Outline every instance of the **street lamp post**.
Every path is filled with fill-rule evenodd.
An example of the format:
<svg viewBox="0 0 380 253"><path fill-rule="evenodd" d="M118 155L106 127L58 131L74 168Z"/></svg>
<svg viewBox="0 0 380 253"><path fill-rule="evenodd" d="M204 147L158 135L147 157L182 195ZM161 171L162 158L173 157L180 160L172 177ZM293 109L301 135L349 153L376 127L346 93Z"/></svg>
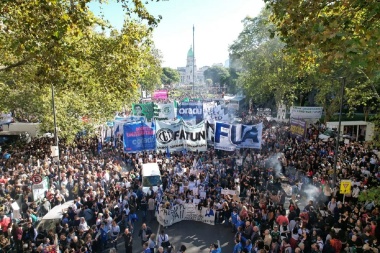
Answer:
<svg viewBox="0 0 380 253"><path fill-rule="evenodd" d="M339 121L338 126L336 144L334 156L334 165L333 170L334 168L333 175L333 186L335 189L336 185L336 177L337 163L339 147L340 134L341 128L341 121L342 113L343 101L346 78L344 77L339 78L342 79L341 90L340 97L341 95L340 102Z"/></svg>
<svg viewBox="0 0 380 253"><path fill-rule="evenodd" d="M54 123L54 131L55 147L56 145L55 149L52 149L52 156L57 157L57 161L58 167L57 169L58 173L58 180L59 188L61 185L61 178L60 169L59 150L59 144L57 126L56 119L55 100L54 92L54 88L53 84L51 84L52 102L53 117Z"/></svg>

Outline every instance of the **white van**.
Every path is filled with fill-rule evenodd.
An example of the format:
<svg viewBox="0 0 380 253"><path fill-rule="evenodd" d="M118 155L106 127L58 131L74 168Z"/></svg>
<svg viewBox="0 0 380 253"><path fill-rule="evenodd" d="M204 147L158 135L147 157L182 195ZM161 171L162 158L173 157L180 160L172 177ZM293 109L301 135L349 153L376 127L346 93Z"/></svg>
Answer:
<svg viewBox="0 0 380 253"><path fill-rule="evenodd" d="M146 194L149 190L150 187L153 186L153 190L156 192L159 186L160 188L162 184L161 175L158 164L156 163L145 163L147 164L142 164L142 182L143 192Z"/></svg>

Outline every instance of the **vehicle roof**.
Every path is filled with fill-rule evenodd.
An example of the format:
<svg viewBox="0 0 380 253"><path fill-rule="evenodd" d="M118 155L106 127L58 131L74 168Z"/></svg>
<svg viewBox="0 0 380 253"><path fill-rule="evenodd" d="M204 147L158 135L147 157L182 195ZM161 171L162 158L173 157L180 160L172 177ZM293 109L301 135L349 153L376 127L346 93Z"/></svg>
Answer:
<svg viewBox="0 0 380 253"><path fill-rule="evenodd" d="M159 167L157 163L145 163L147 164L142 164L142 176L143 176L160 175L160 172Z"/></svg>
<svg viewBox="0 0 380 253"><path fill-rule="evenodd" d="M75 202L72 200L67 202L66 202L60 205L58 205L52 208L42 219L43 220L50 220L63 218L62 217L65 211L66 210Z"/></svg>

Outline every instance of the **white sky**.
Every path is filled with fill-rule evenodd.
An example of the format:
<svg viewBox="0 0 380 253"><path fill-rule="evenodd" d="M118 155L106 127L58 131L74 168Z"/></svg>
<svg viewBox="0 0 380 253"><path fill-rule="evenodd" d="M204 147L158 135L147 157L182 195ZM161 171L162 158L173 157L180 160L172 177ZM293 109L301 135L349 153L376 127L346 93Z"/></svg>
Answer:
<svg viewBox="0 0 380 253"><path fill-rule="evenodd" d="M224 64L228 57L228 46L232 44L237 38L243 27L242 20L247 16L253 17L258 15L265 3L261 0L161 0L158 2L147 0L150 3L147 6L148 11L155 16L161 15L163 18L154 32L153 37L156 47L162 52L163 58L163 67L167 67L176 68L185 66L187 53L193 41L192 34L193 24L195 27L195 56L198 68L206 65L210 66L215 63L220 63ZM103 6L103 11L105 18L109 20L113 26L120 28L123 23L123 14L120 6L114 1L110 0L108 5ZM90 9L97 15L100 11L99 5L91 4Z"/></svg>

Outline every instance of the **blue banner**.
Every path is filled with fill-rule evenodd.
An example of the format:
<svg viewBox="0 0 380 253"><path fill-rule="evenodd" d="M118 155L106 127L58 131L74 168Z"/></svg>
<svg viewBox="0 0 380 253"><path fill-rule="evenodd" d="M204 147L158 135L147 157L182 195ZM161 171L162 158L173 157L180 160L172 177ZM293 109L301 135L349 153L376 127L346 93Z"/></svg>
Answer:
<svg viewBox="0 0 380 253"><path fill-rule="evenodd" d="M260 149L262 140L262 131L263 125L262 123L255 125L232 124L219 122L215 122L215 127L214 148L217 149L229 151L233 151L240 148L247 148Z"/></svg>
<svg viewBox="0 0 380 253"><path fill-rule="evenodd" d="M178 116L183 119L186 123L191 125L195 125L203 121L203 103L201 102L182 102L178 105L177 114Z"/></svg>
<svg viewBox="0 0 380 253"><path fill-rule="evenodd" d="M123 136L124 152L129 153L133 153L143 151L155 150L156 144L156 139L154 129L150 126L141 121L139 122L125 123L123 126L124 131Z"/></svg>

